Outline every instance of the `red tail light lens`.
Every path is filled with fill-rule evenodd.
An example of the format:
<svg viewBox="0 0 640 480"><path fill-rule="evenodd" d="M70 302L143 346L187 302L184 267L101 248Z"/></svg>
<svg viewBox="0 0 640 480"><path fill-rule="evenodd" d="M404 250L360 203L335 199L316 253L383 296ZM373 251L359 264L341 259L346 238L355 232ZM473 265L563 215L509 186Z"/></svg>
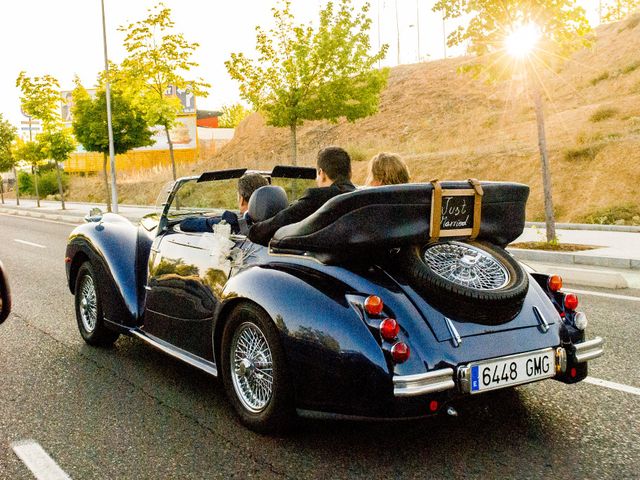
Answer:
<svg viewBox="0 0 640 480"><path fill-rule="evenodd" d="M578 306L578 298L575 294L569 293L564 298L564 305L567 310L569 310L574 311Z"/></svg>
<svg viewBox="0 0 640 480"><path fill-rule="evenodd" d="M372 296L367 297L364 303L364 307L366 312L370 315L379 315L382 311L384 306L382 301L380 297L374 295L370 295Z"/></svg>
<svg viewBox="0 0 640 480"><path fill-rule="evenodd" d="M399 342L392 346L391 353L392 357L395 363L403 363L409 358L410 354L410 348L405 342Z"/></svg>
<svg viewBox="0 0 640 480"><path fill-rule="evenodd" d="M429 409L431 412L435 412L438 410L439 406L438 401L434 400L432 400L429 405Z"/></svg>
<svg viewBox="0 0 640 480"><path fill-rule="evenodd" d="M549 277L548 281L548 285L549 289L553 292L558 292L562 287L563 283L562 278L558 275L553 275Z"/></svg>
<svg viewBox="0 0 640 480"><path fill-rule="evenodd" d="M399 333L400 328L398 322L394 319L388 318L381 321L379 329L382 337L386 340L390 341L396 339Z"/></svg>

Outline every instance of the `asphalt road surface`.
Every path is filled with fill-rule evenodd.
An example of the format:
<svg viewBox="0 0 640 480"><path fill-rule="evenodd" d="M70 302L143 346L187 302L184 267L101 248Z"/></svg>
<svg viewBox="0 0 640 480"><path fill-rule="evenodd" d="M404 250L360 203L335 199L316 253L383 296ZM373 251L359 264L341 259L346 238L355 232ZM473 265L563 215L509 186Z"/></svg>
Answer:
<svg viewBox="0 0 640 480"><path fill-rule="evenodd" d="M16 442L31 439L38 443L63 472L75 479L190 478L505 478L640 478L640 301L638 291L599 291L606 296L580 295L581 305L590 318L589 335L600 335L606 338L606 356L591 363L590 378L614 383L606 386L584 382L574 386L548 381L482 395L457 404L458 417L443 416L419 421L365 423L359 422L303 421L293 433L279 438L256 435L240 425L216 380L133 339L122 337L111 350L87 347L77 331L73 309L73 298L66 287L63 259L66 240L72 225L0 215L0 257L6 266L14 294L14 312L0 328L0 479L34 478L12 448ZM615 299L610 293L632 297Z"/></svg>

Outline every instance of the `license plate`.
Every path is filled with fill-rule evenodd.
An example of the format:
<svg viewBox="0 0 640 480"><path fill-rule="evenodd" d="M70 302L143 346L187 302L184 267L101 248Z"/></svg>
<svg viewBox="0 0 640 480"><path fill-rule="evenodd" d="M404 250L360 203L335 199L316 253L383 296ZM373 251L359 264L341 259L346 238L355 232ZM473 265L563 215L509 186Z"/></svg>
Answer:
<svg viewBox="0 0 640 480"><path fill-rule="evenodd" d="M471 387L471 393L477 393L520 384L555 376L555 352L553 348L540 351L531 352L469 364Z"/></svg>

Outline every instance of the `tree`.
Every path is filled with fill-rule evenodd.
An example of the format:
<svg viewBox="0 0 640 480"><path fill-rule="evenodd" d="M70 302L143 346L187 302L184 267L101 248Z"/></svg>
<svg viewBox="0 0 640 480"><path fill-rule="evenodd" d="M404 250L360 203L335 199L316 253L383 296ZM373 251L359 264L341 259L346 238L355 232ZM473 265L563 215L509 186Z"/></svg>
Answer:
<svg viewBox="0 0 640 480"><path fill-rule="evenodd" d="M233 128L237 127L240 122L249 115L252 112L239 103L231 105L222 107L222 114L219 119L219 127L224 128Z"/></svg>
<svg viewBox="0 0 640 480"><path fill-rule="evenodd" d="M294 165L297 161L297 129L304 121L325 119L334 122L343 117L351 122L377 112L381 90L387 85L388 69L376 70L374 65L385 56L388 46L384 44L379 52L370 55L369 31L372 21L368 18L369 5L365 4L360 11L356 13L349 0L339 0L337 7L330 1L320 12L318 28L307 25L295 25L290 2L286 0L277 7L272 8L275 26L267 32L257 26L256 49L259 55L256 60L249 59L242 53L234 53L225 64L231 76L240 83L241 96L257 110L264 114L269 125L281 127L289 127L291 139L291 158Z"/></svg>
<svg viewBox="0 0 640 480"><path fill-rule="evenodd" d="M13 168L15 175L15 162L12 150L12 145L16 137L16 128L3 118L2 114L0 114L0 173ZM2 177L0 174L0 198L3 205L4 203L4 186Z"/></svg>
<svg viewBox="0 0 640 480"><path fill-rule="evenodd" d="M76 86L73 92L73 100L75 105L73 111L73 131L78 142L88 151L103 153L103 172L107 206L107 210L111 212L111 204L107 171L107 160L109 152L109 139L107 125L106 100L106 93L102 88L93 99L84 88L76 80ZM134 148L150 145L154 144L152 138L153 133L146 122L142 111L136 107L117 89L111 89L111 103L112 123L114 150L116 154L122 154Z"/></svg>
<svg viewBox="0 0 640 480"><path fill-rule="evenodd" d="M27 162L31 165L32 172L34 176L35 188L37 207L40 207L40 201L38 185L38 167L47 157L43 142L36 140L23 141L19 139L15 146L14 155L16 159ZM16 176L16 182L18 179Z"/></svg>
<svg viewBox="0 0 640 480"><path fill-rule="evenodd" d="M546 141L541 75L544 70L554 70L574 51L591 43L585 35L591 31L583 8L576 6L576 0L509 0L501 2L490 0L440 0L433 6L434 11L442 11L445 19L464 17L468 18L467 26L453 31L448 37L448 46L468 44L469 53L475 55L475 61L466 66L466 70L478 76L483 75L490 82L512 77L514 73L524 74L535 106L543 183L547 242L556 241L551 176Z"/></svg>
<svg viewBox="0 0 640 480"><path fill-rule="evenodd" d="M603 6L605 7L603 20L609 22L622 20L631 14L637 11L640 7L640 0L610 0Z"/></svg>
<svg viewBox="0 0 640 480"><path fill-rule="evenodd" d="M61 201L62 209L65 209L64 193L59 162L63 162L67 160L69 156L76 148L76 144L70 129L59 129L54 131L45 131L39 137L39 141L42 142L44 151L48 158L54 161L55 165L59 192L61 196Z"/></svg>
<svg viewBox="0 0 640 480"><path fill-rule="evenodd" d="M65 210L64 196L59 163L66 160L75 147L72 138L64 131L60 115L60 105L61 99L59 83L55 77L48 75L30 78L24 71L19 74L15 85L20 88L23 94L20 99L23 111L30 117L41 120L43 127L43 132L40 136L47 138L42 140L41 149L45 154L54 154L58 157L50 157L55 163L62 209ZM36 177L36 197L37 193L37 174Z"/></svg>
<svg viewBox="0 0 640 480"><path fill-rule="evenodd" d="M201 80L187 80L183 75L199 65L191 59L199 44L187 42L182 34L173 32L174 23L171 19L171 10L161 3L148 11L148 16L143 20L118 28L126 34L124 45L128 53L121 66L121 76L114 79L124 93L132 97L134 105L141 106L148 124L160 126L164 129L169 147L173 178L177 178L173 147L170 131L175 124L178 115L182 110L182 104L176 96L166 95L169 88L185 90L197 97L207 97L210 85Z"/></svg>

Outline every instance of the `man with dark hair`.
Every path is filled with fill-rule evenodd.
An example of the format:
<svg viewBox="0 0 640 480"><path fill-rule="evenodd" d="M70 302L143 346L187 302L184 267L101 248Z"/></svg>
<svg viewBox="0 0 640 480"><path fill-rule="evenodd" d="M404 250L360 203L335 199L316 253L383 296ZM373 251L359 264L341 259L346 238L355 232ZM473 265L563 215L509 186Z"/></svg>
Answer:
<svg viewBox="0 0 640 480"><path fill-rule="evenodd" d="M317 170L316 183L319 187L307 189L301 197L287 208L268 220L257 222L251 227L248 235L250 240L261 245L267 245L277 230L283 226L298 222L312 214L331 198L343 193L354 191L355 187L351 182L351 160L347 152L340 147L330 146L319 151L317 159Z"/></svg>
<svg viewBox="0 0 640 480"><path fill-rule="evenodd" d="M248 208L249 201L254 191L263 186L267 186L268 182L262 175L255 173L249 173L243 175L238 181L238 201L240 213L245 214Z"/></svg>

